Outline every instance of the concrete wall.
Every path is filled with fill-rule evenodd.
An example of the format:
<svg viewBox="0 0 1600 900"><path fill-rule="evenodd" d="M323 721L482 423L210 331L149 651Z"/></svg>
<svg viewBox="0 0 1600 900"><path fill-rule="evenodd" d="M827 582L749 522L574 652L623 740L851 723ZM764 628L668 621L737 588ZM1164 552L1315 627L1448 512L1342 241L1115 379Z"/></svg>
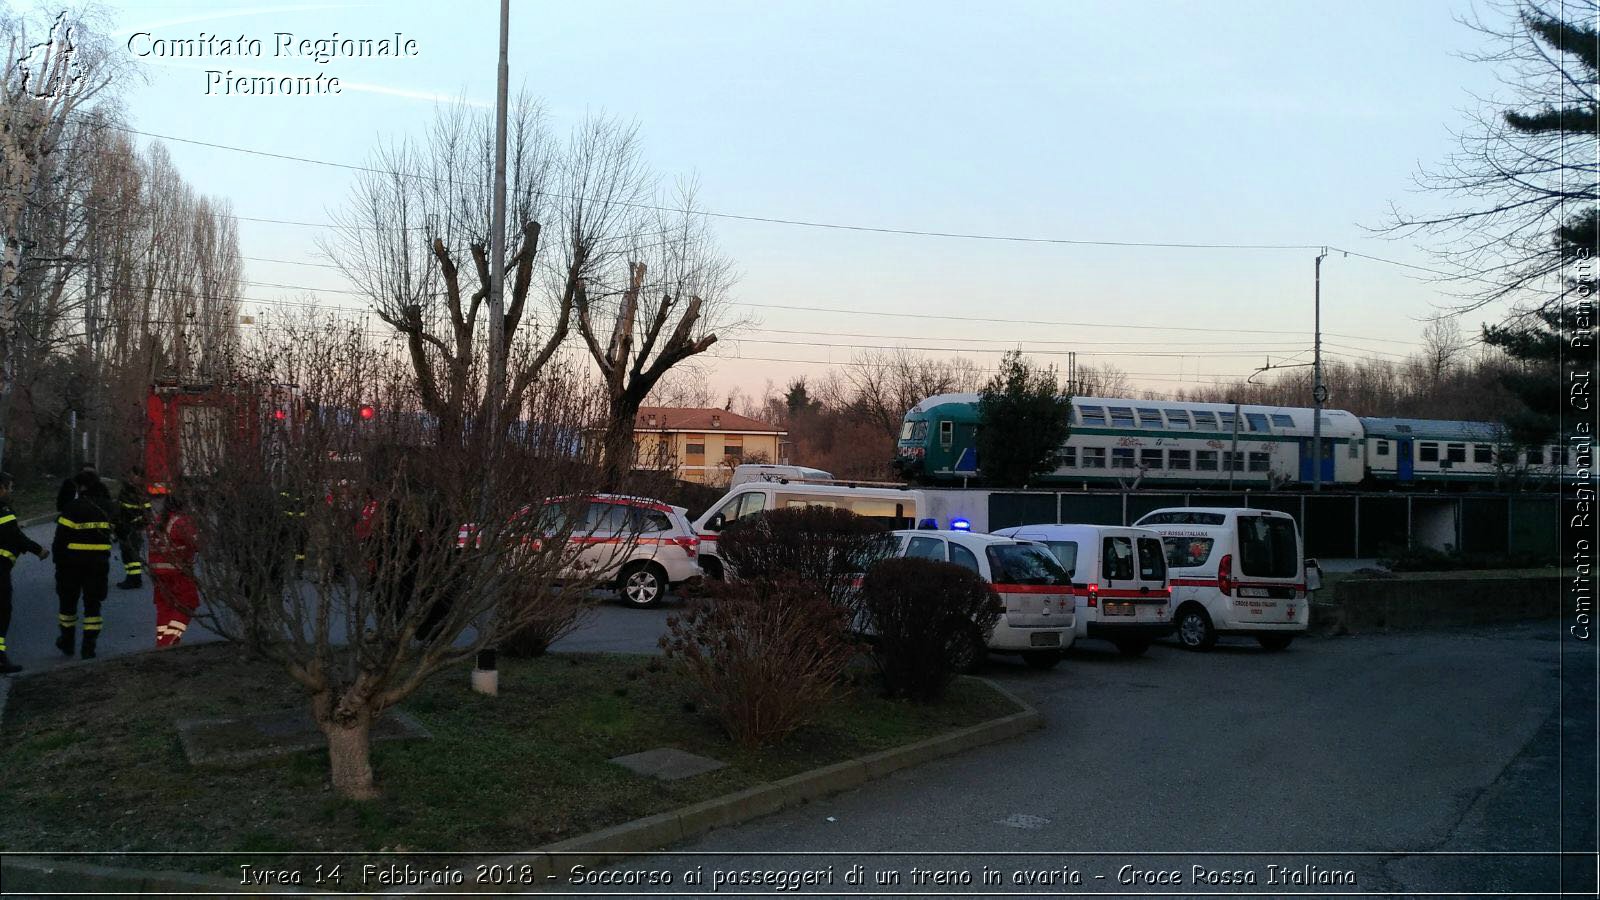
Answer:
<svg viewBox="0 0 1600 900"><path fill-rule="evenodd" d="M1333 603L1313 606L1317 629L1338 633L1478 625L1556 617L1561 614L1561 580L1557 575L1512 571L1501 573L1446 573L1379 579L1348 578L1333 586Z"/></svg>

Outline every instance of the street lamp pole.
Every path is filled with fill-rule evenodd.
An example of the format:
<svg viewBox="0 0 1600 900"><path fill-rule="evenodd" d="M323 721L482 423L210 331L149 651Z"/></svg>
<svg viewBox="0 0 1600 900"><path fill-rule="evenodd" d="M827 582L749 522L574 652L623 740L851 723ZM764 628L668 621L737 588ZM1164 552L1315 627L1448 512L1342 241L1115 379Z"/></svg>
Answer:
<svg viewBox="0 0 1600 900"><path fill-rule="evenodd" d="M1322 409L1327 396L1327 390L1324 381L1321 360L1320 299L1320 270L1322 262L1328 251L1324 248L1315 260L1315 277L1314 300L1315 305L1313 379L1314 420L1313 425L1313 492L1320 492L1322 488L1323 472Z"/></svg>
<svg viewBox="0 0 1600 900"><path fill-rule="evenodd" d="M490 275L489 297L488 412L489 440L499 443L506 426L499 420L505 385L506 365L504 325L504 306L507 124L508 86L509 0L501 0L496 116L494 191L492 206Z"/></svg>

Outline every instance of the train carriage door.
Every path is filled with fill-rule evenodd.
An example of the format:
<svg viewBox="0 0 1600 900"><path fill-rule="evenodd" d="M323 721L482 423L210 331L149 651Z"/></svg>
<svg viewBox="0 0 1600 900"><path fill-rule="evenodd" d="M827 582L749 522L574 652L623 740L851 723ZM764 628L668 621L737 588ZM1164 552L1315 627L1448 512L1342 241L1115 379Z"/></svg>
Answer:
<svg viewBox="0 0 1600 900"><path fill-rule="evenodd" d="M1310 438L1300 438L1299 443L1299 481L1304 484L1308 484L1314 482L1312 464L1314 441Z"/></svg>
<svg viewBox="0 0 1600 900"><path fill-rule="evenodd" d="M1315 439L1302 437L1299 441L1299 478L1302 483L1308 484L1315 481L1312 461L1315 455ZM1322 440L1322 457L1320 462L1322 470L1322 482L1327 483L1334 481L1334 440L1325 436Z"/></svg>
<svg viewBox="0 0 1600 900"><path fill-rule="evenodd" d="M1414 459L1413 444L1413 438L1397 438L1396 443L1396 456L1398 471L1398 480L1402 482L1408 482L1413 480L1413 463Z"/></svg>

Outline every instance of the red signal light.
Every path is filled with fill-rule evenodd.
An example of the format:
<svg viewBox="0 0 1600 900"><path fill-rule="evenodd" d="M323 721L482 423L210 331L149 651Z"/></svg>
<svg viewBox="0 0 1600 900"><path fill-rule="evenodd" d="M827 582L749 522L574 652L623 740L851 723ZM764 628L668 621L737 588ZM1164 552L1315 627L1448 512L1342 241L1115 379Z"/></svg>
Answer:
<svg viewBox="0 0 1600 900"><path fill-rule="evenodd" d="M275 410L274 408L273 415L274 420L281 422L287 420L287 412L280 408Z"/></svg>
<svg viewBox="0 0 1600 900"><path fill-rule="evenodd" d="M363 405L358 408L358 415L361 420L366 421L372 420L375 416L375 408L371 405Z"/></svg>

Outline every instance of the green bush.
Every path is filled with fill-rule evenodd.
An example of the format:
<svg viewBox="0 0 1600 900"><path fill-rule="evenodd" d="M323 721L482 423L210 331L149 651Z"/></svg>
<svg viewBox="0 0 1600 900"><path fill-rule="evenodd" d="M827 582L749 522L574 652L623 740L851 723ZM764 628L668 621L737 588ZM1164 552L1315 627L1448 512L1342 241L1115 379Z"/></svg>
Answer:
<svg viewBox="0 0 1600 900"><path fill-rule="evenodd" d="M668 633L659 640L668 658L682 664L698 689L698 707L711 710L734 741L748 750L771 745L823 713L842 688L844 671L857 652L848 630L849 613L834 604L822 589L805 582L738 582L708 583L685 613L668 618Z"/></svg>
<svg viewBox="0 0 1600 900"><path fill-rule="evenodd" d="M862 606L873 636L873 656L889 695L929 701L941 696L957 672L972 661L974 653L982 654L984 643L1004 610L992 587L974 572L951 563L899 557L877 563L864 579L861 596Z"/></svg>

